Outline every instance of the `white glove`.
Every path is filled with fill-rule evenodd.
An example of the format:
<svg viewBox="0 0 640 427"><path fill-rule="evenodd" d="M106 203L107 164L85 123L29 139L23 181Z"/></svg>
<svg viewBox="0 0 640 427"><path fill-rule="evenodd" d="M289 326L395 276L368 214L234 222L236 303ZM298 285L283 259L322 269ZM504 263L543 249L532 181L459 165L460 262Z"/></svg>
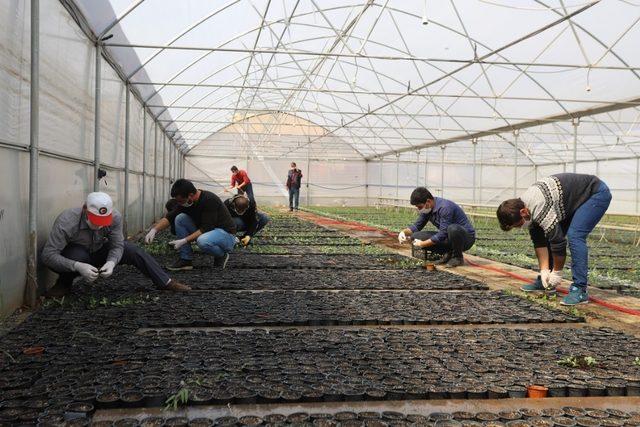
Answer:
<svg viewBox="0 0 640 427"><path fill-rule="evenodd" d="M101 277L106 278L110 277L113 273L114 268L116 264L112 261L108 261L100 268L99 273Z"/></svg>
<svg viewBox="0 0 640 427"><path fill-rule="evenodd" d="M549 285L551 288L555 288L560 285L560 284L562 280L562 271L555 271L555 270L550 273L549 280Z"/></svg>
<svg viewBox="0 0 640 427"><path fill-rule="evenodd" d="M155 237L157 232L155 228L152 227L146 235L144 239L145 244L149 244L152 243Z"/></svg>
<svg viewBox="0 0 640 427"><path fill-rule="evenodd" d="M550 288L550 284L549 282L551 274L551 271L548 269L542 269L544 270L540 270L540 274L543 287L546 289Z"/></svg>
<svg viewBox="0 0 640 427"><path fill-rule="evenodd" d="M79 273L87 282L92 282L98 278L99 272L97 268L92 265L86 263L76 262L73 265L74 271Z"/></svg>
<svg viewBox="0 0 640 427"><path fill-rule="evenodd" d="M401 231L398 235L398 240L400 244L405 243L407 241L407 237L404 231Z"/></svg>
<svg viewBox="0 0 640 427"><path fill-rule="evenodd" d="M186 238L175 240L168 242L168 244L174 247L174 249L178 250L179 249L183 246L187 244L189 244L188 243Z"/></svg>
<svg viewBox="0 0 640 427"><path fill-rule="evenodd" d="M418 239L414 239L413 242L413 246L416 247L422 247L422 243L425 241Z"/></svg>

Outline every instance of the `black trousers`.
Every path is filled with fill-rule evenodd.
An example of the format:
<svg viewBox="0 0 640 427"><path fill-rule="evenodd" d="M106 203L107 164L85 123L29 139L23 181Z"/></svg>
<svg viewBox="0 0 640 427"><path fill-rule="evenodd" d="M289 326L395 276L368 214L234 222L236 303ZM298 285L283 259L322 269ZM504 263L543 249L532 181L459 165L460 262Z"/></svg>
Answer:
<svg viewBox="0 0 640 427"><path fill-rule="evenodd" d="M123 255L119 263L125 265L132 265L147 277L149 277L157 288L165 288L170 279L169 276L152 256L147 253L141 248L131 243L125 241ZM98 268L102 267L106 261L109 250L109 246L105 245L99 250L91 254L86 247L74 244L70 244L65 247L61 253L64 257L72 260L93 265ZM55 285L70 286L74 278L80 275L76 272L59 272L59 277Z"/></svg>
<svg viewBox="0 0 640 427"><path fill-rule="evenodd" d="M432 246L427 249L436 253L443 254L451 252L453 257L462 257L463 252L471 248L475 242L475 234L471 234L461 226L457 224L451 224L447 229L448 236L446 240L437 243L433 246ZM412 234L413 239L427 240L437 233L437 231L420 231Z"/></svg>

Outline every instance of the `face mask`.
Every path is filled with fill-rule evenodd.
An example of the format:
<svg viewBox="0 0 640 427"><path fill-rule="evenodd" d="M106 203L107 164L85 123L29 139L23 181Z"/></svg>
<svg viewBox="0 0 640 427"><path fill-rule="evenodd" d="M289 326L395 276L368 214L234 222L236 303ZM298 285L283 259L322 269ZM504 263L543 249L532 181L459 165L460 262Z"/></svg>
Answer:
<svg viewBox="0 0 640 427"><path fill-rule="evenodd" d="M529 220L525 220L522 226L522 228L528 229L528 227L529 229L532 222L530 219Z"/></svg>
<svg viewBox="0 0 640 427"><path fill-rule="evenodd" d="M193 205L193 201L188 201L179 205L186 208L193 206L191 205Z"/></svg>
<svg viewBox="0 0 640 427"><path fill-rule="evenodd" d="M427 214L431 213L432 209L430 208L424 208L419 210L419 214Z"/></svg>

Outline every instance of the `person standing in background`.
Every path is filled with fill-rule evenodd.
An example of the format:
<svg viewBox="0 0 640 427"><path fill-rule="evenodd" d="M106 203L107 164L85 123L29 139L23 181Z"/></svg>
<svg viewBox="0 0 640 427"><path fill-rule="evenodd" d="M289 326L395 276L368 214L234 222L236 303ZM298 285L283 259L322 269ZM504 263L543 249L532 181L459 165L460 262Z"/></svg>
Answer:
<svg viewBox="0 0 640 427"><path fill-rule="evenodd" d="M303 175L300 169L297 169L297 166L295 162L291 162L291 167L288 173L286 184L289 194L289 211L298 210L299 202L299 194Z"/></svg>
<svg viewBox="0 0 640 427"><path fill-rule="evenodd" d="M225 192L229 192L234 189L238 190L238 194L246 194L249 199L255 202L255 198L254 195L251 181L246 171L244 170L240 170L235 165L231 167L232 176L231 177L231 185L229 188L225 188Z"/></svg>

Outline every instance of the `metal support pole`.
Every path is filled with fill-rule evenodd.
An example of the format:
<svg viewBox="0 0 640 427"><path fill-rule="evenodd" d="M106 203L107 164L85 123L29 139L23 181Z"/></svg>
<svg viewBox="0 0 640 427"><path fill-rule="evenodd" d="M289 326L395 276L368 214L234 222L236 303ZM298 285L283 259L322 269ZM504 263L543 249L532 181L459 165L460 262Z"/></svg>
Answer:
<svg viewBox="0 0 640 427"><path fill-rule="evenodd" d="M98 173L100 166L100 150L101 110L101 69L102 47L99 41L96 45L95 79L95 103L94 110L95 108L94 123L94 158L93 191L99 191L99 182Z"/></svg>
<svg viewBox="0 0 640 427"><path fill-rule="evenodd" d="M473 167L472 171L473 175L472 183L473 187L473 194L472 199L474 204L477 204L477 193L476 195L477 181L476 171L477 165L477 138L473 138L472 140L473 152Z"/></svg>
<svg viewBox="0 0 640 427"><path fill-rule="evenodd" d="M173 145L169 139L168 144L168 150L169 154L168 159L168 182L169 188L172 183L173 179L173 155L174 151L173 149ZM170 192L170 187L169 190Z"/></svg>
<svg viewBox="0 0 640 427"><path fill-rule="evenodd" d="M396 154L396 197L395 195L396 203L400 202L399 201L399 167L400 155L398 154Z"/></svg>
<svg viewBox="0 0 640 427"><path fill-rule="evenodd" d="M446 146L442 144L441 149L441 197L444 197L444 178L445 168L444 164L445 158L445 152Z"/></svg>
<svg viewBox="0 0 640 427"><path fill-rule="evenodd" d="M130 151L130 92L129 85L125 85L125 136L124 140L125 144L124 163L124 190L123 213L124 221L123 228L125 239L128 235L128 223L129 187L129 181L130 177L129 173Z"/></svg>
<svg viewBox="0 0 640 427"><path fill-rule="evenodd" d="M573 156L573 173L576 173L577 167L577 154L578 138L578 134L579 118L578 120L577 118L572 120L572 124L574 128L574 135Z"/></svg>
<svg viewBox="0 0 640 427"><path fill-rule="evenodd" d="M145 215L146 211L145 207L146 201L146 175L147 141L148 138L147 133L147 113L143 106L143 140L142 159L143 163L142 170L142 191L141 198L142 202L141 215L141 225L143 229L146 229Z"/></svg>
<svg viewBox="0 0 640 427"><path fill-rule="evenodd" d="M365 188L365 206L369 207L369 184L368 180L369 174L368 168L369 170L369 161L365 160L364 176Z"/></svg>
<svg viewBox="0 0 640 427"><path fill-rule="evenodd" d="M519 131L515 130L513 133L514 137L514 159L513 182L513 198L517 197L518 174L518 143Z"/></svg>
<svg viewBox="0 0 640 427"><path fill-rule="evenodd" d="M381 156L379 159L379 198L382 198L383 192L382 194L383 178L383 159Z"/></svg>
<svg viewBox="0 0 640 427"><path fill-rule="evenodd" d="M424 185L427 189L428 187L428 170L427 172L428 164L428 152L426 148L425 149L424 153L425 155L425 162L424 181Z"/></svg>
<svg viewBox="0 0 640 427"><path fill-rule="evenodd" d="M163 152L162 161L162 182L161 191L160 204L163 204L166 199L166 187L167 183L166 168L166 161L167 141L166 137L163 132L162 137L162 154ZM163 212L162 208L160 208L160 212Z"/></svg>
<svg viewBox="0 0 640 427"><path fill-rule="evenodd" d="M420 187L419 182L420 173L419 175L420 167L420 151L416 151L416 157L417 155L416 164L416 187Z"/></svg>
<svg viewBox="0 0 640 427"><path fill-rule="evenodd" d="M636 172L635 193L635 210L636 214L640 213L640 158L636 158Z"/></svg>
<svg viewBox="0 0 640 427"><path fill-rule="evenodd" d="M306 193L305 197L306 201L306 207L310 206L310 166L311 162L310 151L310 143L307 146L307 163L306 178L305 183L306 181ZM309 137L309 142L310 142L310 138Z"/></svg>
<svg viewBox="0 0 640 427"><path fill-rule="evenodd" d="M156 125L154 121L154 137L153 160L154 163L153 168L153 185L152 208L152 220L154 223L156 218L157 212L157 202L156 198L157 192L158 157L158 131L157 123Z"/></svg>
<svg viewBox="0 0 640 427"><path fill-rule="evenodd" d="M31 307L35 307L37 300L38 281L37 276L37 223L38 201L38 171L39 149L39 34L40 30L39 17L39 0L31 0L30 22L31 28L30 61L31 59L30 76L30 149L29 182L29 204L28 219L29 233L26 283L24 295L24 302Z"/></svg>
<svg viewBox="0 0 640 427"><path fill-rule="evenodd" d="M538 165L534 165L534 182L537 182L538 180Z"/></svg>
<svg viewBox="0 0 640 427"><path fill-rule="evenodd" d="M566 161L564 164L563 162L563 172L565 172L566 174L567 165Z"/></svg>
<svg viewBox="0 0 640 427"><path fill-rule="evenodd" d="M599 160L596 160L596 166L595 164L596 168L596 176L599 176L600 172L600 164Z"/></svg>

